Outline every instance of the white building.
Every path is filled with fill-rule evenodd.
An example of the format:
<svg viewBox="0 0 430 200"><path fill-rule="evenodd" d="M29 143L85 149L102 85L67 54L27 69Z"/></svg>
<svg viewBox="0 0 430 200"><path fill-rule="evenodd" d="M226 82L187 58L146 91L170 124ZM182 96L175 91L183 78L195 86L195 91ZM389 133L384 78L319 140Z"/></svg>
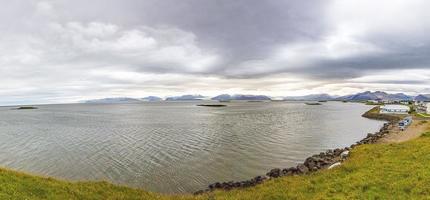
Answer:
<svg viewBox="0 0 430 200"><path fill-rule="evenodd" d="M380 106L380 113L391 114L408 114L409 110L410 112L410 108L409 106L401 105L383 105L385 106Z"/></svg>
<svg viewBox="0 0 430 200"><path fill-rule="evenodd" d="M426 113L429 114L430 114L430 103L427 103L426 106Z"/></svg>
<svg viewBox="0 0 430 200"><path fill-rule="evenodd" d="M420 102L416 103L417 112L422 113L430 114L430 102Z"/></svg>

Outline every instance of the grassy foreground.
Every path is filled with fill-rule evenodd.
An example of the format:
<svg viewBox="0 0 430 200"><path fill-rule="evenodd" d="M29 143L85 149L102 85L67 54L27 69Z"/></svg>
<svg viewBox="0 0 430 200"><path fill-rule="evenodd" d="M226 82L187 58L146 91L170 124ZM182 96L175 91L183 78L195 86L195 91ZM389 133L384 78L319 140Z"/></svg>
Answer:
<svg viewBox="0 0 430 200"><path fill-rule="evenodd" d="M254 199L378 199L430 199L430 129L419 138L407 142L395 144L375 144L359 146L352 151L350 159L341 166L332 170L327 170L308 175L287 177L272 180L252 188L228 191L218 191L199 196L184 195L172 196L157 194L135 189L113 185L105 182L80 182L74 183L47 178L32 176L4 169L0 170L0 199Z"/></svg>

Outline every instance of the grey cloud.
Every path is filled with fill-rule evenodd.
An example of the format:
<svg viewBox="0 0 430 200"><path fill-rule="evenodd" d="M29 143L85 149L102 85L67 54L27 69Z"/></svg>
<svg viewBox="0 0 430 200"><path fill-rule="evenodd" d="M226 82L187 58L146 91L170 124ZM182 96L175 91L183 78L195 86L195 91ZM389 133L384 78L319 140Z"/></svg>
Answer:
<svg viewBox="0 0 430 200"><path fill-rule="evenodd" d="M406 47L400 51L391 53L376 55L359 56L357 57L349 58L338 60L319 60L311 66L292 70L286 70L283 72L293 72L306 75L307 76L328 79L343 79L359 77L363 75L370 74L373 72L382 70L421 69L430 69L430 61L429 57L430 53L430 44L429 46L418 48L410 48Z"/></svg>
<svg viewBox="0 0 430 200"><path fill-rule="evenodd" d="M236 66L245 60L254 59L263 59L270 55L276 47L287 42L304 39L309 40L317 40L326 27L323 22L319 20L323 14L325 3L321 1L282 1L272 0L268 1L248 0L230 1L226 0L214 1L184 0L179 3L173 0L166 0L162 1L152 0L141 1L137 0L121 1L112 0L106 1L97 0L95 1L56 1L55 5L60 8L57 12L62 13L62 20L77 20L85 22L97 21L108 22L130 27L148 26L157 27L169 26L188 31L196 35L197 42L206 50L222 56L223 62L213 69L205 73L209 74L214 73L222 75L226 68ZM142 70L152 70L164 72L169 70L171 66L144 66Z"/></svg>
<svg viewBox="0 0 430 200"><path fill-rule="evenodd" d="M301 1L297 0L239 0L235 1L225 0L210 1L194 0L95 0L91 1L43 0L26 1L17 0L0 7L0 72L3 83L0 89L10 91L20 87L24 93L39 99L75 98L80 95L87 96L94 90L99 95L129 90L140 91L184 91L191 86L195 90L206 90L205 80L217 86L215 79L225 88L260 89L259 83L266 83L274 87L295 78L311 83L298 89L308 90L326 84L354 82L350 79L364 77L379 72L407 69L430 70L430 41L427 36L430 31L430 24L424 8L429 3L419 0L413 0L415 4L401 6L392 9L408 8L408 12L387 13L383 10L372 11L373 1L364 0L363 7L354 7L354 1L320 0ZM429 76L421 80L381 80L371 82L375 84L421 85L429 82ZM397 6L386 0L380 0L374 6ZM284 75L282 81L271 81L275 74ZM178 77L184 80L170 80L164 76ZM2 92L2 96L14 94ZM204 83L192 83L197 80Z"/></svg>

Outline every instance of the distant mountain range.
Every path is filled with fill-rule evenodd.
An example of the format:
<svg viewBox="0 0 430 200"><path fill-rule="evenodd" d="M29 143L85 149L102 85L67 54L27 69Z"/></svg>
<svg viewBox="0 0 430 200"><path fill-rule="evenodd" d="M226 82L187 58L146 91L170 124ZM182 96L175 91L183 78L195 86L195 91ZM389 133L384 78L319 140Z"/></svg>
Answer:
<svg viewBox="0 0 430 200"><path fill-rule="evenodd" d="M285 97L282 99L287 100L298 100L315 101L323 101L334 100L338 97L336 96L331 96L327 94L310 94L312 95L298 96L291 96Z"/></svg>
<svg viewBox="0 0 430 200"><path fill-rule="evenodd" d="M271 98L267 96L263 95L247 95L237 94L235 95L224 94L211 98L211 100L225 101L234 100L271 100Z"/></svg>
<svg viewBox="0 0 430 200"><path fill-rule="evenodd" d="M355 101L372 100L378 100L397 101L403 101L401 100L408 101L412 100L415 98L413 96L409 96L402 93L389 94L389 93L378 91L374 92L366 91L367 92L357 93L357 94L338 97L337 100Z"/></svg>
<svg viewBox="0 0 430 200"><path fill-rule="evenodd" d="M88 100L84 102L87 103L92 103L107 104L124 103L136 103L141 102L141 100L133 98L123 97L117 97L113 98L108 98L98 99Z"/></svg>
<svg viewBox="0 0 430 200"><path fill-rule="evenodd" d="M147 96L149 97L145 97L140 100L144 101L148 101L150 102L157 101L162 101L163 99L159 97L155 96Z"/></svg>
<svg viewBox="0 0 430 200"><path fill-rule="evenodd" d="M421 94L417 96L413 99L416 101L430 101L430 94L423 95Z"/></svg>
<svg viewBox="0 0 430 200"><path fill-rule="evenodd" d="M296 96L284 97L284 100L296 100L315 101L319 101L323 100L327 101L329 100L350 101L364 101L371 100L394 101L413 101L411 100L420 101L430 101L430 94L421 94L417 96L412 96L401 93L392 94L380 91L370 92L372 91L368 91L355 94L343 96L333 96L326 94L315 94L303 96Z"/></svg>
<svg viewBox="0 0 430 200"><path fill-rule="evenodd" d="M201 95L184 95L180 96L170 97L166 98L166 101L192 101L203 100L205 97Z"/></svg>
<svg viewBox="0 0 430 200"><path fill-rule="evenodd" d="M124 103L134 103L147 102L162 101L163 99L159 97L153 96L149 96L139 99L137 98L121 97L106 98L89 100L84 101L84 103L88 103L107 104L114 104L119 103L117 104Z"/></svg>
<svg viewBox="0 0 430 200"><path fill-rule="evenodd" d="M170 97L166 97L165 101L187 101L210 100L222 101L239 100L256 100L260 101L276 99L288 100L305 101L328 101L332 100L345 101L365 101L369 100L402 101L408 101L412 100L419 101L430 101L430 94L422 94L415 96L410 96L402 93L398 93L392 94L380 91L373 92L367 91L351 95L341 96L332 96L328 94L316 94L301 96L291 96L272 98L268 96L262 95L254 95L234 94L236 95L223 94L210 98L200 95L186 95ZM89 100L85 101L85 103L136 103L145 101L146 102L162 101L163 99L159 97L155 96L149 96L140 99L136 98L121 97L113 98L109 98Z"/></svg>

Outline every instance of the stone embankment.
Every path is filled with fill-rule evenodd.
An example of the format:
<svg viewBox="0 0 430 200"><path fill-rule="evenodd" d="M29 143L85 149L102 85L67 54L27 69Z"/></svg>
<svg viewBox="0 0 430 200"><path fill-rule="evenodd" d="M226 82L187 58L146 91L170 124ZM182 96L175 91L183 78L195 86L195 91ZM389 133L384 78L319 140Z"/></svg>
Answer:
<svg viewBox="0 0 430 200"><path fill-rule="evenodd" d="M196 195L212 191L217 189L228 190L236 188L245 188L254 186L263 183L264 181L281 177L312 173L324 169L330 169L340 165L344 161L349 157L349 151L359 145L376 143L380 139L390 133L390 131L395 125L398 119L391 116L379 114L378 112L374 113L373 109L362 115L364 117L381 120L388 120L379 131L373 134L369 132L365 138L351 145L350 147L340 148L319 153L307 158L303 163L293 167L281 169L282 168L275 168L266 173L266 175L257 176L249 180L241 181L217 182L209 185L207 189L195 192ZM372 114L368 114L365 117L366 113L373 111Z"/></svg>

